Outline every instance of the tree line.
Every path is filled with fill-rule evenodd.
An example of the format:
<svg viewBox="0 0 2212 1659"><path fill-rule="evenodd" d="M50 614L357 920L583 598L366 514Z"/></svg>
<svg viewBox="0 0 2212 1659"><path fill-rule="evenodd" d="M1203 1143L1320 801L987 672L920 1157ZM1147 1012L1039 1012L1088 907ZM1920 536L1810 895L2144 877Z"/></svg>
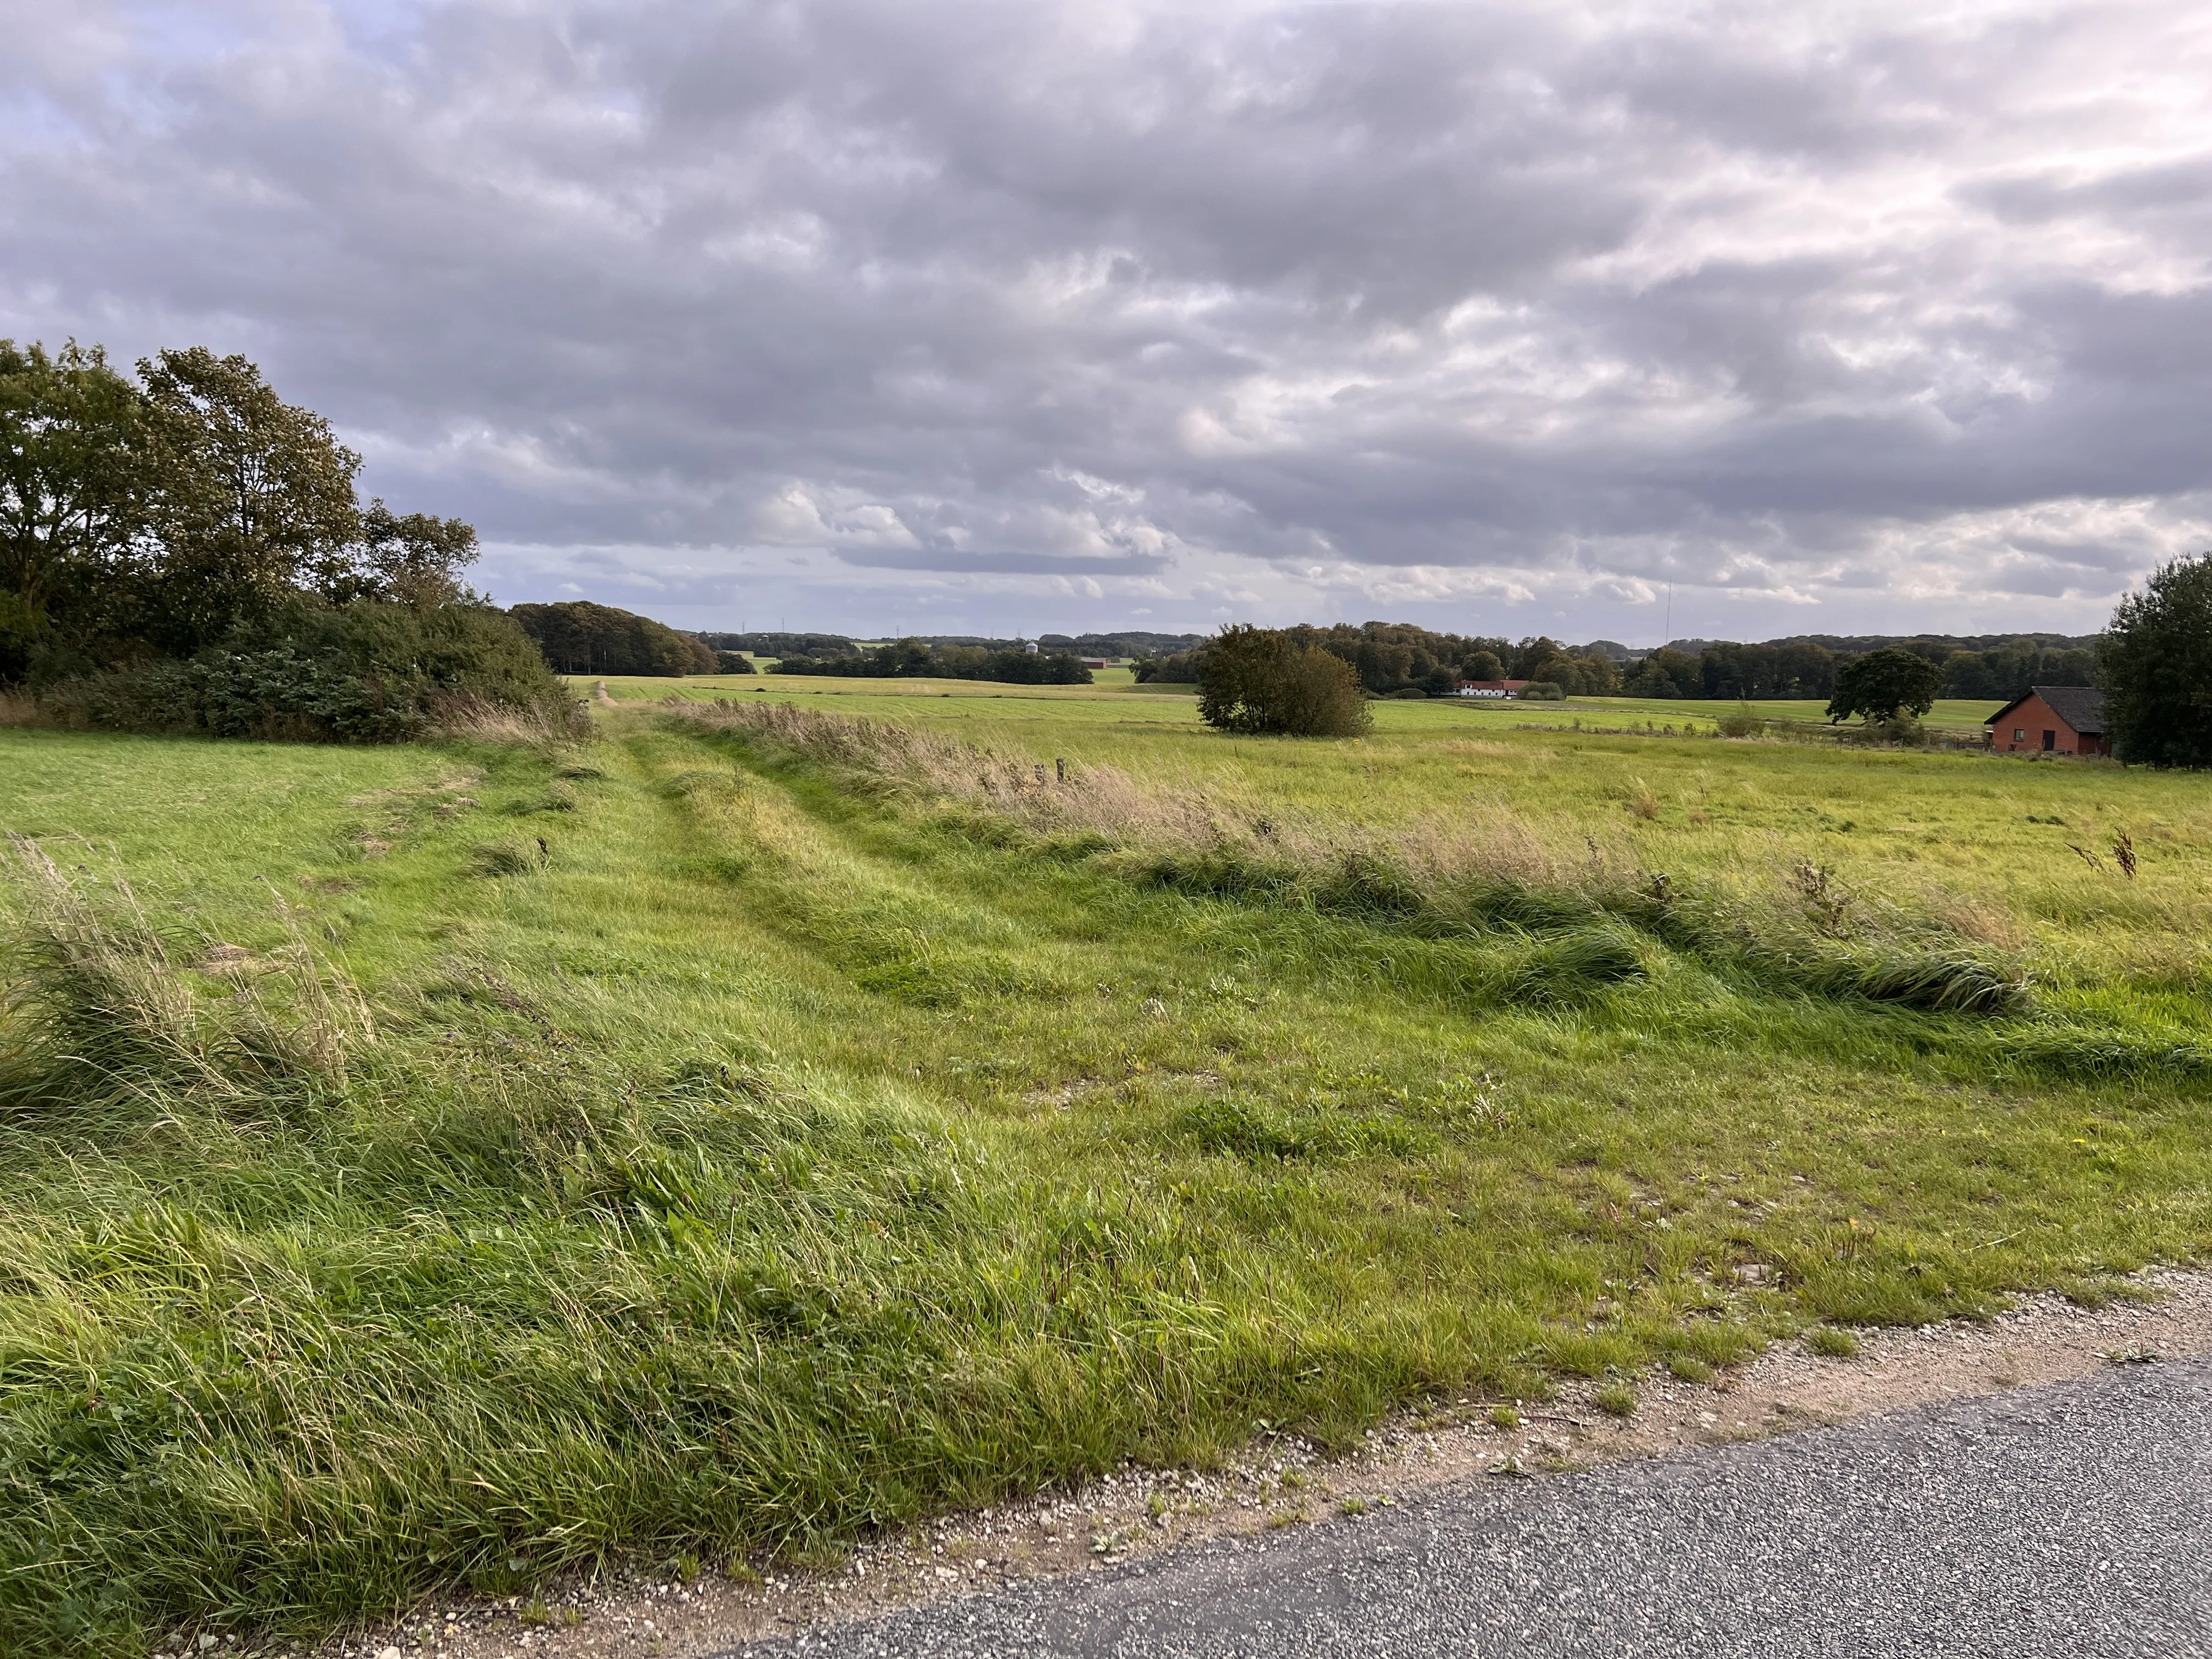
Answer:
<svg viewBox="0 0 2212 1659"><path fill-rule="evenodd" d="M757 672L748 652L773 657L770 673L878 678L933 677L1028 684L1082 684L1093 678L1079 657L1064 650L1030 651L1016 642L925 641L915 637L866 647L843 636L806 633L688 633L627 611L585 601L516 605L510 612L556 671L562 673L652 676Z"/></svg>
<svg viewBox="0 0 2212 1659"><path fill-rule="evenodd" d="M466 523L362 502L356 489L361 462L316 412L283 401L249 361L196 347L161 351L124 373L99 349L0 341L0 684L20 688L62 723L251 735L390 739L419 733L461 700L487 701L565 721L574 704L513 621L465 587L459 574L477 556L475 532Z"/></svg>
<svg viewBox="0 0 2212 1659"><path fill-rule="evenodd" d="M1698 641L1694 650L1671 644L1638 657L1610 641L1573 647L1544 635L1508 639L1434 632L1413 624L1373 623L1321 628L1300 625L1282 631L1302 645L1328 650L1352 665L1364 690L1373 696L1449 696L1461 680L1532 682L1540 695L1626 696L1675 700L1826 699L1835 695L1844 665L1876 649L1901 649L1936 666L1941 697L2006 701L2035 684L2087 684L2094 668L2094 650L2077 642L2051 643L2029 635L1969 649L1942 637L1872 637L1842 646L1803 638L1758 643ZM1198 684L1212 642L1203 641L1186 650L1139 660L1134 672L1140 682Z"/></svg>
<svg viewBox="0 0 2212 1659"><path fill-rule="evenodd" d="M1602 644L1572 648L1545 635L1519 641L1436 632L1413 624L1371 622L1363 624L1297 625L1278 631L1299 651L1323 650L1351 667L1359 689L1373 696L1449 696L1461 681L1524 680L1561 695L1600 696L1620 691L1621 669ZM1218 645L1218 636L1189 650L1137 662L1134 677L1142 683L1200 683L1204 680L1209 659Z"/></svg>
<svg viewBox="0 0 2212 1659"><path fill-rule="evenodd" d="M1200 633L1166 634L1139 629L1074 635L1045 633L1033 640L969 635L912 636L930 646L978 646L994 650L1029 650L1033 643L1038 653L1073 654L1079 658L1139 658L1164 656L1195 648L1209 636ZM733 633L705 632L701 636L716 648L780 658L789 655L853 657L865 648L849 636L818 633L761 630Z"/></svg>
<svg viewBox="0 0 2212 1659"><path fill-rule="evenodd" d="M518 604L508 611L542 653L550 666L559 673L661 677L752 672L752 665L742 656L718 652L697 635L682 632L641 615L585 600L546 604Z"/></svg>
<svg viewBox="0 0 2212 1659"><path fill-rule="evenodd" d="M1089 684L1093 676L1079 657L1068 652L1033 652L1013 647L994 647L978 645L931 644L916 638L909 638L848 654L791 655L781 658L769 668L771 673L889 678L931 677L1029 684Z"/></svg>
<svg viewBox="0 0 2212 1659"><path fill-rule="evenodd" d="M2163 767L2212 767L2212 552L2162 565L2121 603L2094 647L2027 638L1974 652L1923 639L1842 653L1806 639L1755 647L1705 641L1697 655L1668 647L1644 658L1626 689L1664 676L1671 687L1696 684L1708 696L1814 696L1825 683L1830 721L1860 719L1871 729L1917 740L1917 720L1951 687L2001 687L1963 694L2009 699L2031 689L2013 677L2033 675L2033 684L2090 684L2102 691L2106 726L2121 761ZM1392 693L1394 679L1421 693L1448 672L1467 678L1497 678L1498 642L1434 635L1408 625L1370 624L1359 629L1227 627L1192 651L1146 662L1141 678L1192 677L1200 686L1200 716L1217 729L1257 735L1358 736L1371 726L1370 698ZM1509 667L1563 677L1581 661L1547 639L1518 644Z"/></svg>

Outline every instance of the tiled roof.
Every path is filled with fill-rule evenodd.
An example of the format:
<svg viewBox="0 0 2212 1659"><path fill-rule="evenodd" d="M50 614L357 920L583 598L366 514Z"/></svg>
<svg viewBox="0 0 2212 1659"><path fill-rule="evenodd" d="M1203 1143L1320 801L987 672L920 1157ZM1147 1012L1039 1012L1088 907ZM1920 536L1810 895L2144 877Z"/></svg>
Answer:
<svg viewBox="0 0 2212 1659"><path fill-rule="evenodd" d="M2102 694L2094 688L2077 686L2034 686L1986 718L1984 725L1996 726L2031 696L2039 697L2051 709L2078 734L2105 736Z"/></svg>
<svg viewBox="0 0 2212 1659"><path fill-rule="evenodd" d="M2078 686L2032 687L2032 690L2079 734L2103 735L2105 728L2102 692L2092 688Z"/></svg>

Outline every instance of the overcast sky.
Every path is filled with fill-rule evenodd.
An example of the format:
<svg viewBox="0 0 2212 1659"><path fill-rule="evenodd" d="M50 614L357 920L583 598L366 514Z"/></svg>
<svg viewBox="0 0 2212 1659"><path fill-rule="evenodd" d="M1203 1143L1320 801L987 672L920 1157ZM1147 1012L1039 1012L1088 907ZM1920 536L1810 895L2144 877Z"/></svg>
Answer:
<svg viewBox="0 0 2212 1659"><path fill-rule="evenodd" d="M1812 631L2093 629L2148 566L2212 541L2212 6L2195 3L1313 4L1029 0L799 3L149 3L0 0L0 336L104 342L121 356L187 343L248 353L285 394L332 416L392 505L471 519L488 544L479 579L502 602L586 596L693 626L998 633L1389 617L1471 631L1654 641L1672 633L1746 639Z"/></svg>

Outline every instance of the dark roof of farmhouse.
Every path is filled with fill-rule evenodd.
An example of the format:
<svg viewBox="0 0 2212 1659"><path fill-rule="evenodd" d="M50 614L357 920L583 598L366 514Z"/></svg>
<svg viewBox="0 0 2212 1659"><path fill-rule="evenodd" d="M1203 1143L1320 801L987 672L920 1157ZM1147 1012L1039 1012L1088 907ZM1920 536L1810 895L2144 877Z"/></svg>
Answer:
<svg viewBox="0 0 2212 1659"><path fill-rule="evenodd" d="M2029 696L2038 696L2076 733L2102 736L2105 731L2102 693L2094 688L2079 686L2036 686L1988 718L1987 723L1996 724Z"/></svg>

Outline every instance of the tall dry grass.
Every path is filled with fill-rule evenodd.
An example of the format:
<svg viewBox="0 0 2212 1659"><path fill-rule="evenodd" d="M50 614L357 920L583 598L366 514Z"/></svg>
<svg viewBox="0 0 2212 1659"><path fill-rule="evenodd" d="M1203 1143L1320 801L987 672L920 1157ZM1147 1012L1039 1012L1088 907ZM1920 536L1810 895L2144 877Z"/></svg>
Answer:
<svg viewBox="0 0 2212 1659"><path fill-rule="evenodd" d="M374 1035L368 1008L356 990L319 964L283 901L271 895L288 926L288 944L261 956L210 939L181 937L156 927L126 882L116 878L98 898L33 840L10 834L5 862L20 914L0 958L0 1125L38 1133L121 1128L167 1101L255 1114L318 1083L343 1087L348 1054Z"/></svg>
<svg viewBox="0 0 2212 1659"><path fill-rule="evenodd" d="M1139 780L1118 769L1001 755L933 732L777 703L667 702L662 705L677 721L838 770L850 785L914 805L963 817L988 835L1073 843L1133 879L1193 892L1304 904L1433 932L1605 933L1626 926L1676 951L1747 975L1765 986L1821 997L1854 996L1938 1012L2016 1014L2030 1005L2020 965L1960 933L1943 915L1808 882L1795 862L1745 872L1738 884L1695 884L1646 868L1633 849L1585 835L1554 835L1502 805L1412 828L1386 830L1336 822L1214 785ZM1574 957L1620 967L1626 957L1617 939Z"/></svg>
<svg viewBox="0 0 2212 1659"><path fill-rule="evenodd" d="M538 704L523 708L476 696L463 694L440 697L434 705L430 737L536 746L568 743L589 733L589 720L582 704L573 698L557 704Z"/></svg>
<svg viewBox="0 0 2212 1659"><path fill-rule="evenodd" d="M1216 858L1262 868L1313 872L1380 860L1426 886L1441 887L1488 878L1530 886L1618 882L1630 872L1621 856L1583 838L1564 846L1550 843L1522 816L1504 807L1482 808L1448 827L1435 824L1389 831L1344 824L1212 782L1137 780L1117 768L1004 755L926 730L779 703L690 702L671 698L662 704L678 719L705 731L736 733L848 771L869 788L921 804L981 810L1040 836L1089 836L1120 849L1183 858Z"/></svg>

